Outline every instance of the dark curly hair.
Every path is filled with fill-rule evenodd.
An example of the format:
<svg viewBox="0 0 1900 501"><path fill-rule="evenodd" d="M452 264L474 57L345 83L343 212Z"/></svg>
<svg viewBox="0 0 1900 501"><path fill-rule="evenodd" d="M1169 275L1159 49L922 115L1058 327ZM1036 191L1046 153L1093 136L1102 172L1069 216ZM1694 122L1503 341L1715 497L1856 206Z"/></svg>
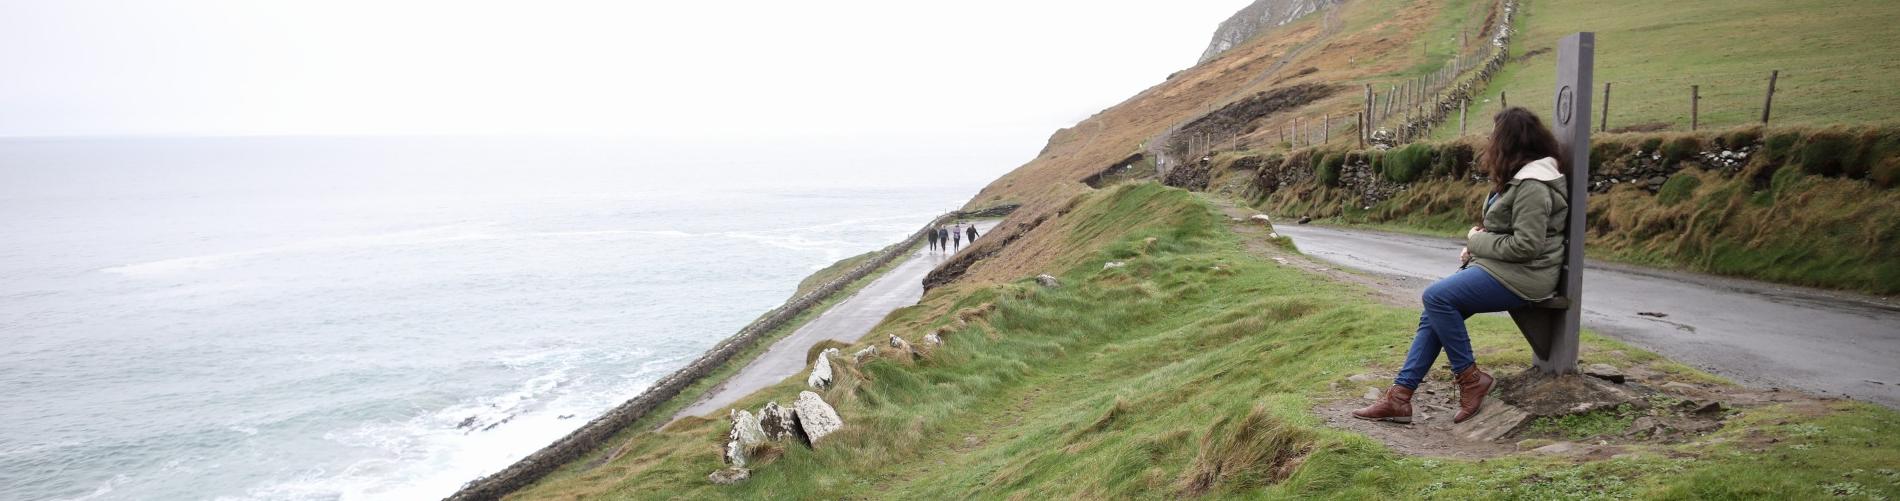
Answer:
<svg viewBox="0 0 1900 501"><path fill-rule="evenodd" d="M1493 132L1480 161L1480 170L1492 181L1493 193L1501 193L1509 181L1527 163L1550 156L1558 161L1558 171L1569 177L1569 167L1561 154L1557 139L1535 114L1522 107L1512 107L1495 114Z"/></svg>

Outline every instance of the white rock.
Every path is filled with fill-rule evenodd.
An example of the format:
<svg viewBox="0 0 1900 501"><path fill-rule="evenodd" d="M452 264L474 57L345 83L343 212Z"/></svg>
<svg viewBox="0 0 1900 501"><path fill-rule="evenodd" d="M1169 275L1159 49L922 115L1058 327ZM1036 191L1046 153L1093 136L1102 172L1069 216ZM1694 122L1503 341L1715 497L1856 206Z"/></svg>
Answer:
<svg viewBox="0 0 1900 501"><path fill-rule="evenodd" d="M730 415L733 423L728 435L728 441L725 447L724 459L726 464L736 467L745 467L748 453L756 445L765 441L765 434L758 419L751 413L745 410L733 410Z"/></svg>
<svg viewBox="0 0 1900 501"><path fill-rule="evenodd" d="M1059 282L1055 277L1045 274L1037 276L1036 280L1038 284L1044 287L1054 288L1061 287Z"/></svg>
<svg viewBox="0 0 1900 501"><path fill-rule="evenodd" d="M930 344L935 346L939 346L943 344L942 339L934 332L925 335L923 341Z"/></svg>
<svg viewBox="0 0 1900 501"><path fill-rule="evenodd" d="M876 355L876 350L875 346L868 346L854 353L853 358L854 364L861 365Z"/></svg>
<svg viewBox="0 0 1900 501"><path fill-rule="evenodd" d="M1558 442L1533 449L1533 452L1556 455L1564 455L1572 453L1578 450L1578 444L1571 442Z"/></svg>
<svg viewBox="0 0 1900 501"><path fill-rule="evenodd" d="M831 365L829 356L834 349L821 352L814 362L807 380L808 387L820 389L827 387L832 383L833 377L833 370Z"/></svg>
<svg viewBox="0 0 1900 501"><path fill-rule="evenodd" d="M749 470L741 467L733 467L719 470L709 474L708 478L712 483L722 485L729 485L738 483L749 478Z"/></svg>
<svg viewBox="0 0 1900 501"><path fill-rule="evenodd" d="M1112 261L1104 264L1103 269L1105 270L1109 269L1118 268L1125 266L1125 262L1116 261Z"/></svg>
<svg viewBox="0 0 1900 501"><path fill-rule="evenodd" d="M1271 219L1269 215L1263 214L1258 214L1251 216L1251 220L1265 224L1271 224Z"/></svg>
<svg viewBox="0 0 1900 501"><path fill-rule="evenodd" d="M794 405L797 416L797 421L807 442L815 445L824 437L842 428L844 424L832 406L823 401L818 394L808 391L802 391Z"/></svg>
<svg viewBox="0 0 1900 501"><path fill-rule="evenodd" d="M768 440L779 441L795 436L798 432L797 427L796 417L793 409L780 406L775 401L767 403L760 411L759 421L762 437Z"/></svg>

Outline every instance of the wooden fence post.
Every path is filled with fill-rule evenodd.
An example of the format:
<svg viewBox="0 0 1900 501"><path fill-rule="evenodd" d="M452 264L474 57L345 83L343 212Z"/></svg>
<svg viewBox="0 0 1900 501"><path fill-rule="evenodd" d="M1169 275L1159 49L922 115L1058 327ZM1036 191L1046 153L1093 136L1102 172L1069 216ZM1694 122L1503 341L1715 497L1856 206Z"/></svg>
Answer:
<svg viewBox="0 0 1900 501"><path fill-rule="evenodd" d="M1369 83L1364 86L1364 93L1366 101L1362 115L1370 112L1374 104L1374 95L1370 84ZM1362 120L1360 126L1361 143L1363 144L1365 132L1365 121Z"/></svg>
<svg viewBox="0 0 1900 501"><path fill-rule="evenodd" d="M1330 143L1330 113L1325 115L1324 124L1324 130L1322 136L1322 144Z"/></svg>
<svg viewBox="0 0 1900 501"><path fill-rule="evenodd" d="M1465 99L1460 101L1459 135L1462 136L1466 134L1466 117L1469 99Z"/></svg>
<svg viewBox="0 0 1900 501"><path fill-rule="evenodd" d="M1501 108L1508 108L1508 98L1505 92L1501 91L1500 94L1500 98Z"/></svg>
<svg viewBox="0 0 1900 501"><path fill-rule="evenodd" d="M1778 78L1778 70L1772 70L1762 112L1761 122L1764 124L1768 123L1769 119L1776 82Z"/></svg>
<svg viewBox="0 0 1900 501"><path fill-rule="evenodd" d="M1358 147L1362 149L1365 147L1366 137L1365 116L1364 111L1356 115L1356 120L1358 123L1359 134L1358 132Z"/></svg>
<svg viewBox="0 0 1900 501"><path fill-rule="evenodd" d="M1691 131L1697 130L1699 123L1699 85L1692 85L1691 94Z"/></svg>
<svg viewBox="0 0 1900 501"><path fill-rule="evenodd" d="M1611 86L1611 82L1606 82L1603 91L1603 100L1599 132L1607 132L1607 120L1610 96Z"/></svg>

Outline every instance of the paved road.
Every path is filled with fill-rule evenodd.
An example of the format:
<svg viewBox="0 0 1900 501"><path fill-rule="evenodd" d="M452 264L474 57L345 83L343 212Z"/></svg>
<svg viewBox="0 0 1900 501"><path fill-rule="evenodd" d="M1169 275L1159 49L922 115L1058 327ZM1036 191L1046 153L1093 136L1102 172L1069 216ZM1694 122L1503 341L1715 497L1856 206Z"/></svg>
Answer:
<svg viewBox="0 0 1900 501"><path fill-rule="evenodd" d="M673 419L695 415L702 415L722 409L741 398L807 370L806 358L809 348L822 340L831 339L849 343L859 340L895 309L916 304L923 294L922 280L927 273L949 257L950 253L933 253L923 250L917 252L849 298L837 304L791 334L777 341L764 353L727 380L709 392L704 398L676 414ZM997 221L977 221L980 238L984 238Z"/></svg>
<svg viewBox="0 0 1900 501"><path fill-rule="evenodd" d="M1584 325L1597 331L1752 386L1788 387L1876 402L1900 409L1900 308L1891 301L1750 281L1607 264L1591 260L1584 278ZM1382 274L1414 278L1398 282L1420 291L1430 282L1455 271L1461 242L1457 240L1320 226L1282 224L1274 229L1293 238L1301 252L1342 265ZM1642 316L1639 312L1662 313L1667 317Z"/></svg>

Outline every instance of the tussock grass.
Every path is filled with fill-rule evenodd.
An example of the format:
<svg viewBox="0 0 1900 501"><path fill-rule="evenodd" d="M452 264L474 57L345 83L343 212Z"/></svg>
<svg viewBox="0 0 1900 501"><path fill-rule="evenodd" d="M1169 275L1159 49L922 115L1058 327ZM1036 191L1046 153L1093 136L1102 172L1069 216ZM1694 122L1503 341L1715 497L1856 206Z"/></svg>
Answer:
<svg viewBox="0 0 1900 501"><path fill-rule="evenodd" d="M1546 499L1594 495L1625 496L1816 498L1844 473L1890 468L1900 457L1900 415L1870 405L1842 402L1821 412L1773 407L1749 409L1747 419L1710 439L1620 459L1580 463L1535 457L1507 457L1482 463L1400 457L1364 436L1327 427L1310 410L1354 374L1397 366L1416 320L1416 311L1365 303L1361 292L1252 256L1209 206L1184 192L1145 184L1097 192L1078 204L1056 233L1032 236L1089 245L1053 262L1062 287L1044 288L1027 279L930 294L869 334L864 343L882 343L889 333L911 338L947 325L949 343L918 360L890 355L837 372L837 384L823 392L848 425L817 448L787 447L776 460L755 465L751 479L734 486L712 486L704 476L720 466L716 446L727 431L724 422L693 421L637 436L628 454L593 470L565 469L514 498L967 499L1251 497L1256 498L1497 498ZM1484 316L1473 319L1472 337L1480 359L1504 372L1528 364L1530 352L1504 317ZM1586 333L1584 360L1625 364L1654 361L1654 355ZM796 377L744 400L745 408L788 399L804 386ZM1900 487L1868 480L1858 488L1880 495L1900 495ZM977 321L957 323L958 311L986 311ZM1101 269L1109 259L1127 263L1121 268Z"/></svg>

